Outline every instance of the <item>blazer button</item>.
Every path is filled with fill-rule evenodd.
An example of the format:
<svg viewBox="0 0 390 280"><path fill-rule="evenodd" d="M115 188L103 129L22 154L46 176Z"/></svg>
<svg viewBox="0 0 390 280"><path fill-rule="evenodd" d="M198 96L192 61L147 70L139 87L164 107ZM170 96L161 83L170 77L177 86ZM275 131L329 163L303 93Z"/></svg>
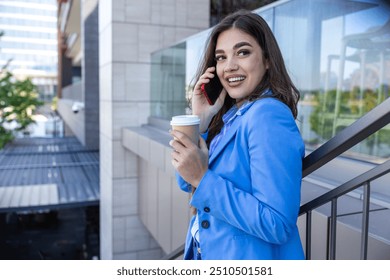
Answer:
<svg viewBox="0 0 390 280"><path fill-rule="evenodd" d="M210 224L209 221L205 220L201 222L201 226L205 229L209 228Z"/></svg>
<svg viewBox="0 0 390 280"><path fill-rule="evenodd" d="M209 207L205 207L204 210L204 212L209 213L210 212L210 208Z"/></svg>

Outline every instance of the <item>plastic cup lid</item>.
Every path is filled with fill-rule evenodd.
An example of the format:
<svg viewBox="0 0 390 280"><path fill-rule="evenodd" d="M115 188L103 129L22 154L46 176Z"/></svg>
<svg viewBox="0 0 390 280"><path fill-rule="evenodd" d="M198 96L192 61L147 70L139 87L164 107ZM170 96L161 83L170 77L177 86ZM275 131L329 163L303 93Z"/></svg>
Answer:
<svg viewBox="0 0 390 280"><path fill-rule="evenodd" d="M170 124L173 125L180 125L184 126L189 125L196 125L200 124L200 118L196 115L180 115L176 116L173 116L171 121Z"/></svg>

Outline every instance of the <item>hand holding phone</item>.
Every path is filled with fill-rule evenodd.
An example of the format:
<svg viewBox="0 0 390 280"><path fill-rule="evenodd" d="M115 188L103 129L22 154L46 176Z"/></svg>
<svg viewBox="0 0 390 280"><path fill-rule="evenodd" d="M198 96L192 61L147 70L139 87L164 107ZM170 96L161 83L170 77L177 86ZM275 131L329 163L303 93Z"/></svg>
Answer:
<svg viewBox="0 0 390 280"><path fill-rule="evenodd" d="M217 75L215 75L214 78L210 79L210 82L205 84L202 84L201 86L201 90L210 105L214 105L220 94L223 88L223 87Z"/></svg>

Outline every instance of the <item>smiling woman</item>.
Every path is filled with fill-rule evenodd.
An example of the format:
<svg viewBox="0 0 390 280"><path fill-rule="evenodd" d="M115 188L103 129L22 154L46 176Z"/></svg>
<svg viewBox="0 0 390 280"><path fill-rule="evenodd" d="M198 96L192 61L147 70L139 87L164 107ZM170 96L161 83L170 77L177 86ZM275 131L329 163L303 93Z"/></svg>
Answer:
<svg viewBox="0 0 390 280"><path fill-rule="evenodd" d="M171 133L174 139L169 142L172 147L172 163L176 171L178 184L183 191L193 191L190 205L197 210L190 223L186 241L184 259L303 259L304 255L296 222L300 203L302 159L304 155L304 144L295 122L299 93L287 73L279 47L267 23L258 15L248 11L239 11L227 17L212 30L205 53L198 72L192 94L192 112L200 118L200 132L203 133L198 146L182 133L174 130ZM214 79L219 79L223 87L216 102L211 106L201 88Z"/></svg>

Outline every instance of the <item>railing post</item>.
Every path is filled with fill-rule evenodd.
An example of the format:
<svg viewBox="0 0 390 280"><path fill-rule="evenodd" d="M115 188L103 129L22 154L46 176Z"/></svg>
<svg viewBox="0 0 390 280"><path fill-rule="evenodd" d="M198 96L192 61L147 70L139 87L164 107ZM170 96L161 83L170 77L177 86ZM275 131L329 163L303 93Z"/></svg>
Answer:
<svg viewBox="0 0 390 280"><path fill-rule="evenodd" d="M336 235L337 215L337 198L333 198L331 201L331 212L330 239L330 250L329 259L331 260L335 260L336 258Z"/></svg>
<svg viewBox="0 0 390 280"><path fill-rule="evenodd" d="M369 223L370 200L370 182L368 181L363 187L363 206L362 221L362 225L361 246L361 252L360 257L362 260L366 260L367 258L368 237Z"/></svg>
<svg viewBox="0 0 390 280"><path fill-rule="evenodd" d="M311 258L311 239L312 217L312 211L308 211L306 215L306 260L310 260Z"/></svg>

